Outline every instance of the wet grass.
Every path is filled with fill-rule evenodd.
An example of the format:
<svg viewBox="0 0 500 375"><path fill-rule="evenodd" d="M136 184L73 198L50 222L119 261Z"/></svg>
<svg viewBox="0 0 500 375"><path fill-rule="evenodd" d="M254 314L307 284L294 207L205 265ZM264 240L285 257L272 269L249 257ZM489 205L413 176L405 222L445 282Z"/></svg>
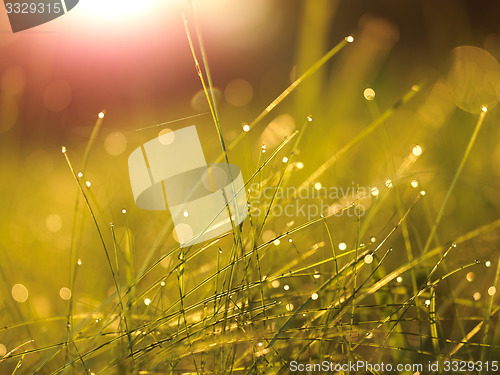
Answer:
<svg viewBox="0 0 500 375"><path fill-rule="evenodd" d="M288 373L289 361L316 362L326 359L339 363L354 361L405 363L425 363L438 360L493 361L500 355L496 314L500 308L494 299L494 292L484 298L487 306L480 306L456 285L470 272L484 273L492 264L469 256L453 258L455 252L463 252L485 234L498 233L500 220L485 224L453 238L438 234L446 207L459 179L488 113L481 112L437 214L430 213L426 222L424 212L429 212L426 191L412 170L421 153L409 148L403 158L392 159L391 180L374 182L372 189L362 192L358 187L334 207L308 218L275 216L272 208L294 203L303 190L310 191L339 161L355 155L358 144L374 142L376 132L386 131L387 121L418 94L420 86L415 84L400 100L382 112L375 111L373 120L315 169L306 168L307 176L297 183L298 158L308 158L301 151L301 140L315 123L314 114L304 113L301 128L290 134L272 150L252 141L255 167L246 177L250 214L246 221L232 231L210 241L184 249L171 245L172 221L168 216L147 249L137 247L133 240L142 223L124 209L119 219L120 232L105 213L102 202L86 184L87 162L102 122L97 120L78 170L73 167L71 149L62 151L78 191L74 210L68 285L73 294L67 305L67 314L38 319L35 314L19 314L24 319L0 328L0 336L14 331L9 343L12 347L0 360L0 373L95 374L171 374ZM250 131L239 133L227 147L199 28L195 20L196 44L187 23L186 28L197 71L204 89L222 151L218 160L230 161L255 128L306 80L350 43L344 39L298 78L249 123ZM109 274L113 290L96 304L86 305L80 301L77 286L86 282L77 253L86 236L97 236ZM277 193L286 186L298 186L297 196L282 197ZM490 287L498 287L500 260ZM265 188L271 188L272 197L262 198ZM93 228L82 224L90 216ZM197 49L201 50L201 65L197 56Z"/></svg>

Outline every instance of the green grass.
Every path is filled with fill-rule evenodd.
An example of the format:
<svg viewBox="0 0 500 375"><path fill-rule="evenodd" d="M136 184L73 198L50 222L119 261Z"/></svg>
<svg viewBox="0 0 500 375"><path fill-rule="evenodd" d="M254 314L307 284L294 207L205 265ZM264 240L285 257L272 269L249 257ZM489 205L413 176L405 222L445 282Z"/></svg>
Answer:
<svg viewBox="0 0 500 375"><path fill-rule="evenodd" d="M303 126L265 153L251 136L303 83L349 45L345 39L319 59L250 122L250 133L241 132L226 146L221 117L212 90L213 85L199 27L195 21L197 45L187 30L196 68L205 91L222 153L218 160L242 160L253 168L244 170L246 186L273 187L274 195L253 205L257 191L248 195L250 206L261 208L259 213L253 209L244 224L214 240L185 249L174 244L171 233L173 226L168 214L152 214L133 209L127 194L127 211L110 211L105 197L85 185L86 175L93 172L88 162L103 121L98 120L82 157L69 148L63 153L78 192L74 206L68 269L59 270L67 279L73 297L54 315L40 318L30 299L20 307L5 290L2 306L5 312L0 329L0 341L8 345L8 352L0 361L0 373L83 374L170 374L288 373L289 361L316 362L326 359L339 363L362 360L374 363L424 363L439 360L491 361L500 358L498 319L499 304L485 292L489 286L498 287L500 267L493 247L484 259L475 256L479 239L493 235L497 240L500 220L474 225L461 233L439 229L451 217L444 214L475 146L481 126L491 113L481 112L474 131L465 142L463 156L453 168L452 178L446 180L446 194L437 211L429 201L436 183L417 168L421 160L411 153L414 142L410 134L404 147L390 147L400 131L389 123L400 110L415 114L414 100L418 100L420 86L413 86L385 111L372 111L373 117L358 132L338 146L315 168L312 162L299 172L296 161L309 159L316 149L302 145L311 127L323 126L313 113L302 113ZM379 195L353 193L340 209L341 215L330 212L313 218L273 216L272 207L294 203L294 197L279 197L277 188L297 187L297 194L320 180L324 186L339 184L332 171L340 163L346 163L374 145L391 156L387 176L369 176L369 185L378 189ZM481 282L481 300L474 301L465 278L472 271ZM92 273L77 260L89 253L98 260L92 263L100 271ZM4 262L0 267L5 285L13 284L6 271L9 254L3 245ZM349 215L362 205L368 206L364 215ZM107 184L103 173L92 181ZM73 168L73 159L81 160L79 169ZM157 220L148 228L143 220ZM345 250L339 249L340 242L348 244ZM384 156L373 159L383 165ZM201 50L201 65L195 50ZM385 135L385 145L376 138ZM418 179L418 188L409 183ZM392 186L384 184L388 175Z"/></svg>

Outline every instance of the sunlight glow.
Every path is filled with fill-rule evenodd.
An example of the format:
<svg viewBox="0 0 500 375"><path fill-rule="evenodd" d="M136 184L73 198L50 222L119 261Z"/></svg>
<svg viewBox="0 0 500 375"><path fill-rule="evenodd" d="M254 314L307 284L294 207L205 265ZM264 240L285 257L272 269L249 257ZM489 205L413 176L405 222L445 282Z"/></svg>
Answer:
<svg viewBox="0 0 500 375"><path fill-rule="evenodd" d="M422 154L422 150L421 146L418 145L414 146L414 147L412 151L415 156L420 156Z"/></svg>
<svg viewBox="0 0 500 375"><path fill-rule="evenodd" d="M104 1L100 0L87 0L79 3L78 6L78 10L87 13L104 18L117 18L125 16L131 16L143 11L159 1L155 0L143 0L139 1L133 0L108 0Z"/></svg>
<svg viewBox="0 0 500 375"><path fill-rule="evenodd" d="M370 101L374 99L375 99L375 92L372 88L368 88L366 89L365 89L363 94L366 100Z"/></svg>

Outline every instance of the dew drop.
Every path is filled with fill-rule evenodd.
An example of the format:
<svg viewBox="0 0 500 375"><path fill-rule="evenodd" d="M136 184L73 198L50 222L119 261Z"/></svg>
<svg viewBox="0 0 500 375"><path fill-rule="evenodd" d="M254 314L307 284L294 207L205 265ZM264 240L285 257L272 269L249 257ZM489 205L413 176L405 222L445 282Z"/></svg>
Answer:
<svg viewBox="0 0 500 375"><path fill-rule="evenodd" d="M375 99L375 91L371 88L366 88L363 94L365 99L369 101L371 101Z"/></svg>
<svg viewBox="0 0 500 375"><path fill-rule="evenodd" d="M421 155L423 150L422 150L421 146L417 145L416 144L413 148L412 152L415 156L419 156Z"/></svg>

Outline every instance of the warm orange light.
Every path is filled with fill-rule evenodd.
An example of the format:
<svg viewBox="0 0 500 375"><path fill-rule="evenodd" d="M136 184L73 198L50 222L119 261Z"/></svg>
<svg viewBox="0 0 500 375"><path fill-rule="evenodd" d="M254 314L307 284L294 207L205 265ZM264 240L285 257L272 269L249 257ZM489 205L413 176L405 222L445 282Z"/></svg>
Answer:
<svg viewBox="0 0 500 375"><path fill-rule="evenodd" d="M80 2L78 5L77 11L91 14L94 16L105 18L115 18L134 15L146 9L156 2L155 0L143 0L139 1L133 0L108 0L104 1L100 0L86 0Z"/></svg>

